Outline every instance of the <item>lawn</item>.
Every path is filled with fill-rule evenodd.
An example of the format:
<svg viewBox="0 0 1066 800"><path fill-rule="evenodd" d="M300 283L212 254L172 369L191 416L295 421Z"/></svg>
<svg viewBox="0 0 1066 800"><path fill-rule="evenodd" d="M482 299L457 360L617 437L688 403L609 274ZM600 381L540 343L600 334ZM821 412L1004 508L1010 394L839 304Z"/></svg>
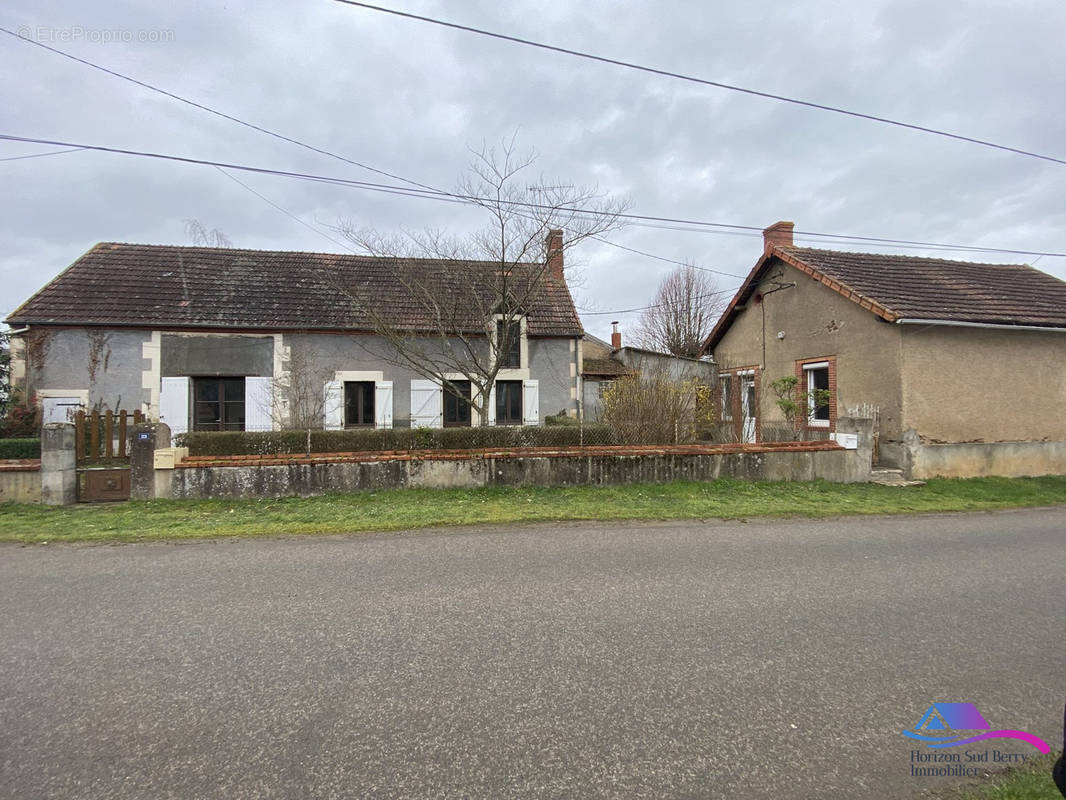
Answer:
<svg viewBox="0 0 1066 800"><path fill-rule="evenodd" d="M1053 766L1059 754L1054 752L1049 755L1032 758L1022 766L992 776L980 785L949 789L922 796L930 800L1062 800L1062 795L1054 784L1051 774Z"/></svg>
<svg viewBox="0 0 1066 800"><path fill-rule="evenodd" d="M733 480L602 487L547 488L413 489L318 497L225 501L162 500L64 507L0 503L0 541L30 542L59 541L125 541L153 539L381 531L468 524L495 524L537 521L732 518L775 516L823 517L841 515L990 510L1066 503L1066 475L1035 478L993 478L928 481L924 486L904 487L818 482L748 482Z"/></svg>

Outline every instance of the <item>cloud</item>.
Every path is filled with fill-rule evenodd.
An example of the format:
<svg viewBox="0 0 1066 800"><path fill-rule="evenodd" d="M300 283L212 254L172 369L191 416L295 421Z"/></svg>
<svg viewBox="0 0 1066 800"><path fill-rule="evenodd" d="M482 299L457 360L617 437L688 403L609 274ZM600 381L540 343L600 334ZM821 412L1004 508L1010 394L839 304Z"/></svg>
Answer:
<svg viewBox="0 0 1066 800"><path fill-rule="evenodd" d="M760 226L791 218L801 230L1061 252L1066 208L1065 167L908 131L517 46L332 3L197 3L166 6L127 0L87 14L77 0L57 0L11 13L5 25L46 31L47 42L258 124L404 177L450 190L475 147L513 135L542 154L536 168L546 176L630 197L634 212ZM1061 157L1066 125L1053 100L1066 93L1057 34L1066 22L1066 6L1056 2L927 4L911 0L886 0L847 6L828 0L734 4L697 2L463 3L409 0L404 9L716 80L937 127ZM182 221L190 217L223 230L239 246L287 249L337 249L213 169L84 152L1 164L0 237L6 256L0 264L0 311L7 313L98 240L187 243ZM136 148L366 180L391 180L235 125L4 36L0 42L9 71L20 76L2 87L2 132ZM235 176L312 226L348 217L383 230L435 227L463 232L477 226L468 208L259 175ZM590 241L574 254L584 265L587 301L603 311L646 305L670 265ZM631 226L614 238L630 247L743 275L760 255L758 237ZM129 31L134 41L90 41L89 29ZM1036 266L1066 278L1066 258L1042 258ZM585 318L591 332L607 335L610 315ZM47 149L3 143L0 158ZM169 32L169 41L139 41L140 32ZM973 260L1025 261L1025 257L973 254ZM740 279L721 277L723 289Z"/></svg>

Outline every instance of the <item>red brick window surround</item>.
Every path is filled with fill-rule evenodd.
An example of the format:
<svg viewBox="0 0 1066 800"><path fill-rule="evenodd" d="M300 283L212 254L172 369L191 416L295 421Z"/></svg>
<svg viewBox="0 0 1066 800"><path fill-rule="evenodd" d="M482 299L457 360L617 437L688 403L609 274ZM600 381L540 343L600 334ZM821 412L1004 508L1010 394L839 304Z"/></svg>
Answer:
<svg viewBox="0 0 1066 800"><path fill-rule="evenodd" d="M799 414L797 424L807 430L835 431L837 422L837 391L836 356L824 356L796 361L795 373L799 395L808 403L807 409ZM812 392L819 389L826 389L829 394L828 404L815 406Z"/></svg>

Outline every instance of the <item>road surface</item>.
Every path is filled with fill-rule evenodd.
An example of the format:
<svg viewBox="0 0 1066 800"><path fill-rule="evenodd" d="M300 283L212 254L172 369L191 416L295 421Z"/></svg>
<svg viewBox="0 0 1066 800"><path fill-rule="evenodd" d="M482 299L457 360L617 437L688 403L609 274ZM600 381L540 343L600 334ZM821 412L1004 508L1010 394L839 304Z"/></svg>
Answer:
<svg viewBox="0 0 1066 800"><path fill-rule="evenodd" d="M911 775L913 742L903 737L933 701L973 702L993 727L1025 729L1058 747L1066 676L1066 509L977 514L801 521L568 524L381 535L120 545L0 546L0 796L21 798L518 797L557 798L910 798L945 781ZM1035 753L1027 744L1003 742L1001 752Z"/></svg>

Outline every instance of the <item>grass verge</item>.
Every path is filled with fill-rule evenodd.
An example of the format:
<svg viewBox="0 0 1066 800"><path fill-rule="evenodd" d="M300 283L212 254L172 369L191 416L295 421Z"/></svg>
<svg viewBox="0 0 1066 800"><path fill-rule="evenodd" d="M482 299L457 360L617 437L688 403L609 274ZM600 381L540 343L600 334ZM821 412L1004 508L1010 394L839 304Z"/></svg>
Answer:
<svg viewBox="0 0 1066 800"><path fill-rule="evenodd" d="M1066 503L1066 475L1035 478L991 478L929 481L923 486L897 488L866 484L718 481L601 487L446 489L412 489L319 497L251 500L163 500L65 507L0 503L0 541L31 542L54 541L112 541L401 530L443 525L494 524L537 521L726 518L777 516L827 517L839 515L991 510Z"/></svg>
<svg viewBox="0 0 1066 800"><path fill-rule="evenodd" d="M1029 760L1024 765L994 774L977 786L970 785L960 788L952 788L922 796L928 800L1062 800L1062 796L1052 780L1051 771L1059 754L1055 752L1049 755L1043 755Z"/></svg>

